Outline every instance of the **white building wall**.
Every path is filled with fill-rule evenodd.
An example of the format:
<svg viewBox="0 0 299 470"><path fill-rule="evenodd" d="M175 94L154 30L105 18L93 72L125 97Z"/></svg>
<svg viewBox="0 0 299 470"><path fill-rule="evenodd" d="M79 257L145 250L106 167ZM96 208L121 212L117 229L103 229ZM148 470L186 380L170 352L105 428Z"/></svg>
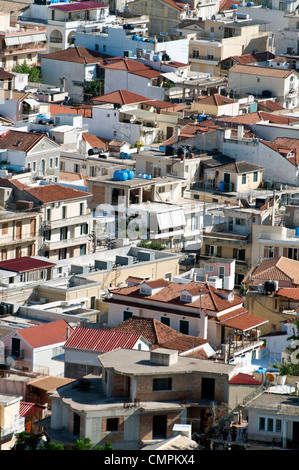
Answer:
<svg viewBox="0 0 299 470"><path fill-rule="evenodd" d="M53 357L56 353L55 348L62 347L64 343L60 343L55 345L51 345L50 347L46 348L35 349L33 353L33 370L36 371L45 368L48 374L54 376L63 376L64 372L64 361L53 360Z"/></svg>
<svg viewBox="0 0 299 470"><path fill-rule="evenodd" d="M237 162L244 161L262 166L264 169L263 176L263 180L270 180L278 183L296 185L298 184L298 176L297 178L298 171L296 167L285 159L285 158L262 143L258 141L257 142L251 141L242 141L231 139L225 139L223 145L223 153L228 156L234 158Z"/></svg>

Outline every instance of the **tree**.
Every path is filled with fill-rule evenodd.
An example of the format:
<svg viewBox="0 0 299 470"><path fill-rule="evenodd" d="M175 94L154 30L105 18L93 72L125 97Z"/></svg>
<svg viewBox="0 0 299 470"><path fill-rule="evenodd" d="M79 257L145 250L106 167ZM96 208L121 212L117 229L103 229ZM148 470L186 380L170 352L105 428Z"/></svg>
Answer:
<svg viewBox="0 0 299 470"><path fill-rule="evenodd" d="M112 447L110 442L105 443L105 446L102 446L98 445L94 446L91 442L90 438L78 438L74 447L74 450L81 450L79 451L86 450L112 450Z"/></svg>
<svg viewBox="0 0 299 470"><path fill-rule="evenodd" d="M87 98L90 97L94 97L103 94L104 88L104 81L101 79L93 79L87 83L84 89L84 96L85 94Z"/></svg>
<svg viewBox="0 0 299 470"><path fill-rule="evenodd" d="M23 431L23 432L16 434L16 442L13 448L13 450L36 450L42 436L41 434L32 434L26 431Z"/></svg>
<svg viewBox="0 0 299 470"><path fill-rule="evenodd" d="M28 74L28 81L31 82L37 83L42 81L41 71L39 67L35 65L31 67L27 64L26 60L24 60L23 64L19 64L13 68L12 72Z"/></svg>

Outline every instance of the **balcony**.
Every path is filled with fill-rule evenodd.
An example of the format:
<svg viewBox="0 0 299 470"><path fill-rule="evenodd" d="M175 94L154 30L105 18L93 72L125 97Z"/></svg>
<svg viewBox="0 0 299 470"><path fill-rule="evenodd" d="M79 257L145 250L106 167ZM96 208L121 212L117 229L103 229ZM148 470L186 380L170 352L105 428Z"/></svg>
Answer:
<svg viewBox="0 0 299 470"><path fill-rule="evenodd" d="M23 54L32 52L36 52L44 50L46 50L46 47L44 43L37 43L35 44L30 44L26 46L13 48L14 47L5 48L1 50L0 49L0 54L5 56Z"/></svg>
<svg viewBox="0 0 299 470"><path fill-rule="evenodd" d="M47 250L56 250L73 246L84 244L89 242L89 235L82 235L78 237L74 237L63 240L55 241L47 241L47 239L44 243L44 249Z"/></svg>
<svg viewBox="0 0 299 470"><path fill-rule="evenodd" d="M216 65L220 60L221 62L221 58L216 56L210 55L202 56L204 55L199 55L193 56L195 55L189 55L189 60L192 61L197 61L210 62L214 62Z"/></svg>
<svg viewBox="0 0 299 470"><path fill-rule="evenodd" d="M5 348L5 358L11 357L12 358L15 360L19 360L24 359L25 355L23 350L16 351L8 348Z"/></svg>
<svg viewBox="0 0 299 470"><path fill-rule="evenodd" d="M1 429L1 440L3 440L7 439L11 437L15 434L19 433L25 430L25 418L20 418L16 420L13 425L7 426L2 426Z"/></svg>
<svg viewBox="0 0 299 470"><path fill-rule="evenodd" d="M89 222L91 219L91 214L89 211L88 213L80 215L63 219L52 220L54 221L48 220L44 221L43 225L43 229L45 230L49 230L59 228L66 226L70 227L70 226Z"/></svg>

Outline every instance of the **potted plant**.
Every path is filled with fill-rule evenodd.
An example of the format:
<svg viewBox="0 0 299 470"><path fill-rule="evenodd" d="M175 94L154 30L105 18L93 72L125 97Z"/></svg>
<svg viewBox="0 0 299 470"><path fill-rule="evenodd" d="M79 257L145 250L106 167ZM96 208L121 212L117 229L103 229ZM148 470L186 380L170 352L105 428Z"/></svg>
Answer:
<svg viewBox="0 0 299 470"><path fill-rule="evenodd" d="M231 431L231 437L232 441L235 441L236 439L237 434L237 430L236 426L232 426Z"/></svg>

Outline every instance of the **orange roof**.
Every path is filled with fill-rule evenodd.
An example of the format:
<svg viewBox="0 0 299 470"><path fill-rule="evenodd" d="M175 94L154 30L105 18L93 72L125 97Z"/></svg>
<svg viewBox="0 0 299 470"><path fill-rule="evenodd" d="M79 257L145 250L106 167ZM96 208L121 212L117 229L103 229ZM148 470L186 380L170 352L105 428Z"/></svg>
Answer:
<svg viewBox="0 0 299 470"><path fill-rule="evenodd" d="M81 106L75 107L62 105L54 104L50 104L50 112L52 116L56 114L64 113L71 114L81 114L85 117L92 117L92 106Z"/></svg>
<svg viewBox="0 0 299 470"><path fill-rule="evenodd" d="M259 283L262 281L272 280L273 281L286 281L290 283L295 285L299 285L299 261L291 259L281 256L282 257L263 260L259 265L253 267L245 277L243 281L244 283L249 282L252 284Z"/></svg>
<svg viewBox="0 0 299 470"><path fill-rule="evenodd" d="M57 344L65 342L67 338L67 334L69 327L71 332L72 329L65 320L59 320L35 326L17 330L20 337L25 341L33 348L39 348L45 346Z"/></svg>
<svg viewBox="0 0 299 470"><path fill-rule="evenodd" d="M44 186L32 187L26 187L25 191L29 193L37 199L43 203L52 202L90 196L91 194L85 191L75 189L58 184L49 184Z"/></svg>
<svg viewBox="0 0 299 470"><path fill-rule="evenodd" d="M236 101L228 97L216 93L209 96L203 97L201 97L200 102L201 103L209 105L218 106L223 106L227 104L236 103Z"/></svg>
<svg viewBox="0 0 299 470"><path fill-rule="evenodd" d="M77 46L73 47L69 47L69 48L43 55L42 56L42 60L47 59L56 60L66 62L78 63L85 64L95 64L102 63L105 59L110 57L110 56L88 49L82 46Z"/></svg>
<svg viewBox="0 0 299 470"><path fill-rule="evenodd" d="M104 95L93 98L93 102L98 103L105 103L122 104L120 105L135 103L150 101L150 98L145 97L141 95L134 93L131 92L127 90L120 89L120 90L115 91Z"/></svg>
<svg viewBox="0 0 299 470"><path fill-rule="evenodd" d="M220 324L233 329L245 331L259 326L265 323L268 323L268 320L264 318L249 314L244 308L239 308L229 313L219 316L218 320Z"/></svg>
<svg viewBox="0 0 299 470"><path fill-rule="evenodd" d="M275 151L279 153L284 157L291 163L295 165L299 165L299 139L288 138L284 137L278 137L271 142L264 141L260 141L265 145L271 148Z"/></svg>
<svg viewBox="0 0 299 470"><path fill-rule="evenodd" d="M281 288L275 293L279 296L286 297L293 300L299 300L299 288Z"/></svg>
<svg viewBox="0 0 299 470"><path fill-rule="evenodd" d="M114 61L102 66L102 68L107 69L109 69L122 70L130 72L135 72L141 70L151 70L151 67L148 66L144 64L131 59L123 58L121 58L115 61Z"/></svg>
<svg viewBox="0 0 299 470"><path fill-rule="evenodd" d="M240 73L250 75L256 75L273 77L278 78L286 78L290 75L295 72L293 69L285 69L263 66L247 65L239 64L235 64L229 69L229 73Z"/></svg>
<svg viewBox="0 0 299 470"><path fill-rule="evenodd" d="M92 148L102 148L106 149L108 144L110 140L108 139L101 138L96 136L95 135L84 132L82 135L82 140L87 142Z"/></svg>

